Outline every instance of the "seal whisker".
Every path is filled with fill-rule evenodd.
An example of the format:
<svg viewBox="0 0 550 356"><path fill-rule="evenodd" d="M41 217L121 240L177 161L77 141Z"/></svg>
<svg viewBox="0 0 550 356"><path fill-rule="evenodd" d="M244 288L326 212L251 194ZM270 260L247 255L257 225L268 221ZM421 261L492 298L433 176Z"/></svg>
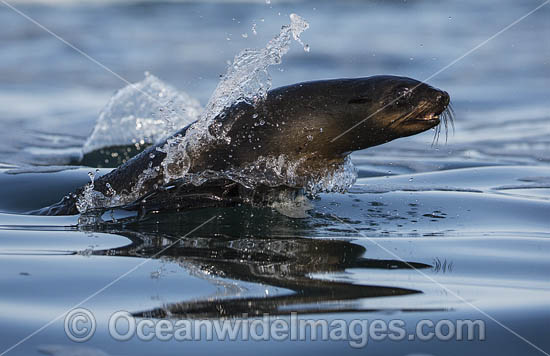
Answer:
<svg viewBox="0 0 550 356"><path fill-rule="evenodd" d="M455 117L456 115L453 107L451 103L450 102L447 109L449 112L449 117L453 132L453 135L455 132L455 127L454 123Z"/></svg>
<svg viewBox="0 0 550 356"><path fill-rule="evenodd" d="M439 140L440 133L441 129L441 123L434 128L434 138L433 138L431 146L433 147L433 146L438 144Z"/></svg>
<svg viewBox="0 0 550 356"><path fill-rule="evenodd" d="M454 118L455 114L453 109L450 103L449 104L445 109L440 115L440 124L436 127L436 131L437 137L438 139L441 130L441 126L444 125L445 129L445 137L446 137L445 141L447 144L448 140L449 132L449 126L452 130L453 136L455 132Z"/></svg>
<svg viewBox="0 0 550 356"><path fill-rule="evenodd" d="M442 119L445 129L445 143L449 142L448 141L448 126L449 126L448 122L449 118L448 116L448 112L444 111L446 112L443 112L442 117L443 121Z"/></svg>

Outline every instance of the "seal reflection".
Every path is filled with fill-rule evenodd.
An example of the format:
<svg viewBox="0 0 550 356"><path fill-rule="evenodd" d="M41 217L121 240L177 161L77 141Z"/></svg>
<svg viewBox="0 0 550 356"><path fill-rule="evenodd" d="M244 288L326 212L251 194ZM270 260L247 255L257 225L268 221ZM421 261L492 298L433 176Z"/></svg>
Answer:
<svg viewBox="0 0 550 356"><path fill-rule="evenodd" d="M362 245L339 239L321 239L292 236L275 237L261 234L262 230L269 226L276 226L277 222L272 221L269 225L261 222L267 219L286 219L263 209L253 209L255 222L243 221L239 224L224 224L234 215L224 210L216 223L192 236L185 236L194 216L186 216L185 223L179 224L165 214L148 216L144 220L121 224L121 221L105 230L127 237L132 243L115 249L93 251L94 255L102 255L145 258L157 258L176 263L191 271L200 271L216 279L229 279L238 282L254 283L284 289L273 295L257 296L236 296L209 298L198 300L170 302L156 309L134 312L135 316L186 318L240 317L244 314L251 316L264 314L277 315L293 312L304 314L341 312L376 311L380 309L366 307L360 301L367 298L400 296L423 293L419 290L389 286L358 284L353 281L331 280L330 274L341 273L353 269L380 269L391 270L432 268L432 265L411 261L371 259L364 257L366 250ZM302 235L305 222L298 222L293 226L285 226L296 235ZM173 224L162 224L165 218ZM323 278L315 276L323 273Z"/></svg>

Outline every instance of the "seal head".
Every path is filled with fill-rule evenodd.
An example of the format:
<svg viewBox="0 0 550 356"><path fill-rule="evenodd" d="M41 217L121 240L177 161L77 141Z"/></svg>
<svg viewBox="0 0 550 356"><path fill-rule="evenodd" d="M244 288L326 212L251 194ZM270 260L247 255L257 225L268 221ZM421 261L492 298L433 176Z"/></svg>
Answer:
<svg viewBox="0 0 550 356"><path fill-rule="evenodd" d="M453 118L446 110L450 99L447 93L414 79L394 76L375 76L364 78L325 80L300 83L271 90L265 99L255 104L241 103L229 109L214 135L225 135L231 138L231 144L208 150L208 155L199 158L194 165L199 170L211 169L218 170L253 162L260 156L276 157L283 155L291 159L301 159L308 163L302 174L316 167L326 167L336 160L340 161L351 152L382 144L398 138L417 134L439 125L442 118Z"/></svg>

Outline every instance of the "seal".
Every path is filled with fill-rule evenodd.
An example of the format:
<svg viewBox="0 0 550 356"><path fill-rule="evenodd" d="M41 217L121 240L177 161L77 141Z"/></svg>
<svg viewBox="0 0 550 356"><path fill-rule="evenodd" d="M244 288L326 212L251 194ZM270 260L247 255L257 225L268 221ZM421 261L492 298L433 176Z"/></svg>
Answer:
<svg viewBox="0 0 550 356"><path fill-rule="evenodd" d="M265 98L253 103L240 102L226 109L212 120L207 128L210 136L226 138L197 145L188 150L189 154L182 156L180 161L164 162L167 156L165 147L173 140L185 138L193 124L182 129L166 141L150 147L109 173L96 179L92 189L105 195L137 188L136 201L125 208L136 209L147 201L154 209L173 208L183 209L208 206L225 206L244 202L263 201L268 192L279 189L301 190L312 178L324 175L342 164L351 152L386 143L395 139L416 134L453 120L449 96L446 92L411 78L384 75L362 78L322 80L300 83L270 90ZM170 178L185 164L187 174L206 172L218 172L239 169L252 173L250 167L260 170L262 158L283 156L295 164L293 168L295 180L277 187L260 184L250 188L228 177L206 179L200 184L180 183L175 190ZM55 215L78 214L77 199L84 191L84 186L53 206L42 209L39 214ZM142 173L148 169L156 172L145 180Z"/></svg>

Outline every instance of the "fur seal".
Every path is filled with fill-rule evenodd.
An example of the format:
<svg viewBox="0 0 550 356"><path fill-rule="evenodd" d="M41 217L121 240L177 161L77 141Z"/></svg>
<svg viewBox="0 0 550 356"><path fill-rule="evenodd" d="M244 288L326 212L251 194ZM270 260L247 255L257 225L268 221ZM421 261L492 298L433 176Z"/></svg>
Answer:
<svg viewBox="0 0 550 356"><path fill-rule="evenodd" d="M178 171L180 162L163 163L167 156L163 149L168 143L164 142L150 147L107 174L96 179L92 189L106 195L127 191L131 187L138 187L134 203L125 207L136 208L146 201L154 209L173 208L183 209L195 207L232 205L238 202L261 202L270 190L287 188L294 190L303 188L312 177L326 174L334 167L341 166L351 152L386 143L395 139L416 134L453 119L448 93L411 78L384 75L361 78L323 80L299 83L270 90L266 97L254 103L240 102L226 109L211 121L207 128L211 136L228 138L197 146L185 157L186 173L218 172L236 169L263 168L256 163L267 157L284 157L297 164L293 167L295 179L292 183L276 187L259 184L251 188L227 177L206 179L201 183L180 183L175 190L168 178L172 170ZM78 196L84 193L84 186L55 205L40 210L39 214L56 215L78 214ZM173 138L185 138L193 123L175 134ZM144 180L141 173L148 169L157 171L152 177Z"/></svg>

